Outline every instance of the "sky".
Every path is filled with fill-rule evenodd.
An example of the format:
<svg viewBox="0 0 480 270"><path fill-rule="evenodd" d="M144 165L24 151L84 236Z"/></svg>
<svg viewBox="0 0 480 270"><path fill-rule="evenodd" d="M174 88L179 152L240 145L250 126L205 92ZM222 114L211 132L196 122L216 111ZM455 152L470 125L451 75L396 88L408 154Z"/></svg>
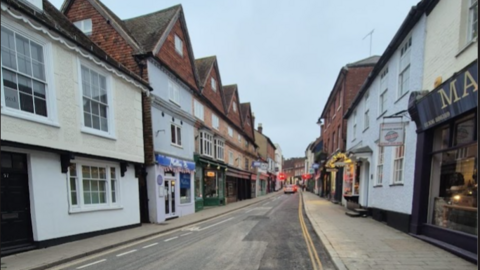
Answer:
<svg viewBox="0 0 480 270"><path fill-rule="evenodd" d="M182 3L195 58L216 55L223 85L238 84L240 102L250 102L255 116L255 128L260 122L263 127L263 133L275 143L279 144L285 158L305 156L305 151L308 145L320 136L320 128L316 123L322 112L334 83L342 66L366 58L370 56L370 37L365 36L373 30L371 49L371 55L381 55L386 48L410 10L420 0L235 0L183 0L135 0L133 6L131 1L120 0L100 0L122 19L127 19L170 7ZM64 0L50 0L59 10Z"/></svg>

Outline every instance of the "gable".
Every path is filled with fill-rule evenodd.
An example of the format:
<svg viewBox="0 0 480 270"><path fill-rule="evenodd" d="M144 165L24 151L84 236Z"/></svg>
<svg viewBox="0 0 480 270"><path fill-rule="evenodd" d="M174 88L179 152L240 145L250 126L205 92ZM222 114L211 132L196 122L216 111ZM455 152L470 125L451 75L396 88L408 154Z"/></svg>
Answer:
<svg viewBox="0 0 480 270"><path fill-rule="evenodd" d="M194 90L198 91L198 89L194 69L194 60L189 50L189 39L188 35L182 26L180 18L178 18L161 47L157 55L157 56L164 64ZM182 42L183 46L182 47L181 55L176 51L175 46L175 36L178 36Z"/></svg>
<svg viewBox="0 0 480 270"><path fill-rule="evenodd" d="M243 129L242 118L241 120L240 112L240 108L238 100L238 88L237 90L233 96L227 111L227 117L234 122L237 127L241 129ZM236 105L236 111L235 109L234 105L235 107Z"/></svg>
<svg viewBox="0 0 480 270"><path fill-rule="evenodd" d="M223 90L219 78L217 70L213 67L205 78L205 82L204 87L202 91L202 93L206 98L212 102L216 109L225 114L225 111L223 101ZM212 83L212 77L215 81L216 87L216 89L213 88Z"/></svg>
<svg viewBox="0 0 480 270"><path fill-rule="evenodd" d="M136 74L140 75L140 69L133 56L135 49L127 41L107 20L89 1L73 0L65 11L64 15L73 23L81 20L90 19L92 20L92 33L89 38L117 61ZM146 73L142 75L144 79L148 80Z"/></svg>

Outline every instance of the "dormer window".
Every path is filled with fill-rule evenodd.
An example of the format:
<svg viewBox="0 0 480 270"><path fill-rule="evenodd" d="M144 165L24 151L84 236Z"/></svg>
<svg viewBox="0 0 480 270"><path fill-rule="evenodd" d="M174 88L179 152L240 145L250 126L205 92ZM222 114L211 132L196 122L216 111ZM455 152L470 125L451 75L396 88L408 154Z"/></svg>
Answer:
<svg viewBox="0 0 480 270"><path fill-rule="evenodd" d="M175 36L175 50L179 55L183 56L183 42L176 34Z"/></svg>
<svg viewBox="0 0 480 270"><path fill-rule="evenodd" d="M82 31L85 35L90 36L92 33L92 20L90 19L87 19L79 21L73 23L76 27Z"/></svg>
<svg viewBox="0 0 480 270"><path fill-rule="evenodd" d="M211 80L211 87L214 92L216 92L217 88L216 80L212 77Z"/></svg>
<svg viewBox="0 0 480 270"><path fill-rule="evenodd" d="M233 109L235 113L237 110L237 108L236 103L233 103Z"/></svg>

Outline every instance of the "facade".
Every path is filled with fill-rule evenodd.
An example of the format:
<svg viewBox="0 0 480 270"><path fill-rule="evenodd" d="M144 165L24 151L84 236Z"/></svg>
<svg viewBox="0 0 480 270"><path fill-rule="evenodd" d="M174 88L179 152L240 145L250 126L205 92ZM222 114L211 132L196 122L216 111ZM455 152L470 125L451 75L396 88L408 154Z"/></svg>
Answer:
<svg viewBox="0 0 480 270"><path fill-rule="evenodd" d="M133 72L149 81L154 90L149 96L143 95L143 133L145 144L145 164L140 180L140 195L142 219L145 222L160 223L169 218L184 216L195 212L194 189L193 184L195 165L192 154L195 148L194 139L194 127L195 121L192 110L193 96L198 94L198 75L194 63L195 59L189 37L182 6L178 5L146 15L126 20L121 20L98 0L87 1L67 0L62 7L62 12L83 31L88 33L90 38ZM90 23L91 29L82 28Z"/></svg>
<svg viewBox="0 0 480 270"><path fill-rule="evenodd" d="M407 114L409 92L422 90L423 67L426 17L425 12L425 2L421 2L411 10L368 78L345 115L347 122L347 150L350 162L346 162L344 174L344 195L352 201L350 209L360 208L369 209L374 219L385 222L390 226L405 232L409 232L409 222L411 214L411 204L413 192L413 178L415 162L416 127ZM404 137L404 141L397 145L393 143L386 145L379 134L382 127L386 127L398 122L403 130L399 130Z"/></svg>
<svg viewBox="0 0 480 270"><path fill-rule="evenodd" d="M275 148L275 168L276 174L275 190L277 191L283 188L283 186L284 180L280 180L279 178L279 174L283 172L283 159L282 150L279 144L277 143L274 144Z"/></svg>
<svg viewBox="0 0 480 270"><path fill-rule="evenodd" d="M414 165L412 216L410 226L410 232L419 238L439 246L476 263L478 254L477 245L478 236L477 201L477 155L478 147L477 143L478 69L478 5L477 1L461 0L463 1L431 1L427 8L425 48L422 91L412 92L410 96L409 113L416 125L416 161Z"/></svg>
<svg viewBox="0 0 480 270"><path fill-rule="evenodd" d="M264 195L271 192L275 191L276 174L275 169L275 151L276 149L274 144L269 137L263 134L263 126L259 122L258 127L255 131L255 140L258 147L257 151L259 158L262 162L267 164L267 168L265 170L259 169L261 170L258 175L259 181L258 185L259 189L258 191L260 195Z"/></svg>
<svg viewBox="0 0 480 270"><path fill-rule="evenodd" d="M286 159L284 162L283 166L283 170L285 174L285 184L293 184L295 183L294 178L295 174L294 163L294 159L290 158L292 159Z"/></svg>
<svg viewBox="0 0 480 270"><path fill-rule="evenodd" d="M1 185L2 194L1 239L1 256L34 248L42 248L95 235L140 225L138 174L144 161L142 126L142 92L147 94L151 89L147 82L135 75L108 55L72 24L48 1L1 1L2 60L1 109L1 164L2 168Z"/></svg>
<svg viewBox="0 0 480 270"><path fill-rule="evenodd" d="M346 121L343 117L367 77L380 57L373 56L353 63L348 64L341 69L321 115L318 122L323 124L321 131L321 135L323 139L323 151L327 153L327 159L321 170L325 171L322 181L325 189L329 191L326 196L331 202L346 204L346 200L343 196L343 161L348 158L345 153L346 147L346 138L347 130Z"/></svg>

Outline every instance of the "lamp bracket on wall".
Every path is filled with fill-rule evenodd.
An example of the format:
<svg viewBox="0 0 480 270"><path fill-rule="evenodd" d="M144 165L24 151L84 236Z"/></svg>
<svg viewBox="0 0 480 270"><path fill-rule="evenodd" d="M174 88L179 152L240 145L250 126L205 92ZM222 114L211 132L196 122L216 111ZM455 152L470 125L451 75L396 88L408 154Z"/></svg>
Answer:
<svg viewBox="0 0 480 270"><path fill-rule="evenodd" d="M163 129L161 130L157 130L155 133L155 137L157 137L160 132L165 132L165 130Z"/></svg>

